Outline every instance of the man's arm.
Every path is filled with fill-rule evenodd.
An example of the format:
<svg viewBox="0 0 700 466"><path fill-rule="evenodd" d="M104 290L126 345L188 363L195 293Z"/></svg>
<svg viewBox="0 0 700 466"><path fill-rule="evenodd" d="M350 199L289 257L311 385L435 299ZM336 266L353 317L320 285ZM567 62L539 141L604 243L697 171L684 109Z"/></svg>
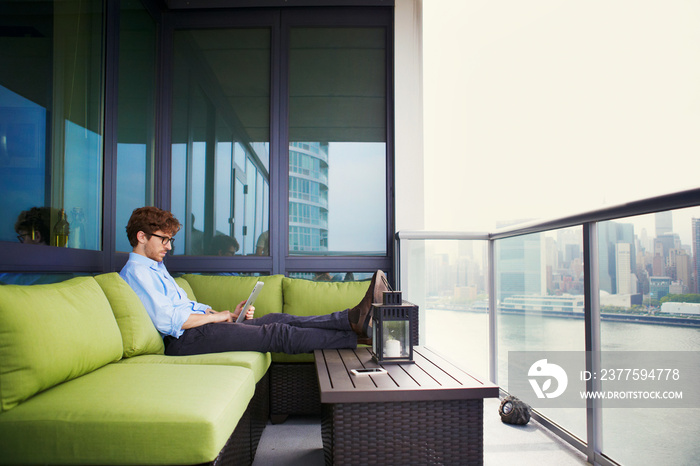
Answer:
<svg viewBox="0 0 700 466"><path fill-rule="evenodd" d="M210 309L208 309L205 314L191 314L182 326L182 329L188 329L198 327L210 323L229 322L233 322L233 314L228 311L216 312Z"/></svg>
<svg viewBox="0 0 700 466"><path fill-rule="evenodd" d="M209 323L232 322L236 320L242 309L245 304L244 300L236 306L236 310L232 313L229 311L224 311L218 312L211 309L207 309L204 314L191 314L182 326L182 329L186 329L198 327ZM254 316L255 307L251 306L246 315L246 319L252 319Z"/></svg>

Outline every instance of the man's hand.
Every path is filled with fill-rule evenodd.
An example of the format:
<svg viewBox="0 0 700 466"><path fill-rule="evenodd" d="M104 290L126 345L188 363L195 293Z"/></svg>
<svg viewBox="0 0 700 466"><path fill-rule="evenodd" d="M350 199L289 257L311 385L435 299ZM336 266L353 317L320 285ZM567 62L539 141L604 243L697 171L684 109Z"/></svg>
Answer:
<svg viewBox="0 0 700 466"><path fill-rule="evenodd" d="M234 318L232 313L228 311L217 312L210 309L206 309L205 314L191 314L182 326L182 329L186 329L198 327L210 323L233 322Z"/></svg>
<svg viewBox="0 0 700 466"><path fill-rule="evenodd" d="M245 305L246 301L243 301L237 305L235 310L232 314L234 321L235 321L242 311L242 310ZM248 310L245 317L246 320L255 318L254 317L255 306L251 306Z"/></svg>

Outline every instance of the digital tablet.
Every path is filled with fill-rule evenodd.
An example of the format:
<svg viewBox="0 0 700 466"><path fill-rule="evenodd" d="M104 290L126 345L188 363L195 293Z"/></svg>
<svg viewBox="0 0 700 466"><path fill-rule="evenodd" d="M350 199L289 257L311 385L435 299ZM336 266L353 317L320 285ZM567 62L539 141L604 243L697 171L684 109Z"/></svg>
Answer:
<svg viewBox="0 0 700 466"><path fill-rule="evenodd" d="M250 295L246 301L244 306L236 321L238 323L242 322L245 318L246 313L249 309L254 303L264 284L262 281L258 281L255 285Z"/></svg>

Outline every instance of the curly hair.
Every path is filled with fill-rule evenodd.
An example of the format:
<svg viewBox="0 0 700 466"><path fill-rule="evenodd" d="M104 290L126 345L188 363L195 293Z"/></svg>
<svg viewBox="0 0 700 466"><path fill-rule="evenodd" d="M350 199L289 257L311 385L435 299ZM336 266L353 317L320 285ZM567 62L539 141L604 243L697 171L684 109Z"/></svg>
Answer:
<svg viewBox="0 0 700 466"><path fill-rule="evenodd" d="M170 235L174 235L180 230L181 225L171 212L150 206L134 209L126 227L127 236L130 244L134 248L138 243L137 235L140 230L149 235L154 233L159 230Z"/></svg>
<svg viewBox="0 0 700 466"><path fill-rule="evenodd" d="M51 208L47 207L34 207L27 211L22 211L19 215L14 227L15 231L19 234L22 230L26 233L32 234L35 232L39 232L42 242L49 245L50 237L50 226Z"/></svg>

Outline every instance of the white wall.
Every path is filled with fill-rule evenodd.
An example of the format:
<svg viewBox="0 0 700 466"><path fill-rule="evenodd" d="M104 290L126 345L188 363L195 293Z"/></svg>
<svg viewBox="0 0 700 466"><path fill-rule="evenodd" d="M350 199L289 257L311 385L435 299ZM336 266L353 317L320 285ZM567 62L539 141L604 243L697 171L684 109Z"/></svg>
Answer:
<svg viewBox="0 0 700 466"><path fill-rule="evenodd" d="M477 0L426 0L423 5L423 56L425 152L425 224L427 230L491 230L497 220L554 217L700 186L700 156L700 2L680 0L503 0L496 2Z"/></svg>
<svg viewBox="0 0 700 466"><path fill-rule="evenodd" d="M422 0L395 0L395 179L395 187L396 231L424 229L423 131L422 57Z"/></svg>

